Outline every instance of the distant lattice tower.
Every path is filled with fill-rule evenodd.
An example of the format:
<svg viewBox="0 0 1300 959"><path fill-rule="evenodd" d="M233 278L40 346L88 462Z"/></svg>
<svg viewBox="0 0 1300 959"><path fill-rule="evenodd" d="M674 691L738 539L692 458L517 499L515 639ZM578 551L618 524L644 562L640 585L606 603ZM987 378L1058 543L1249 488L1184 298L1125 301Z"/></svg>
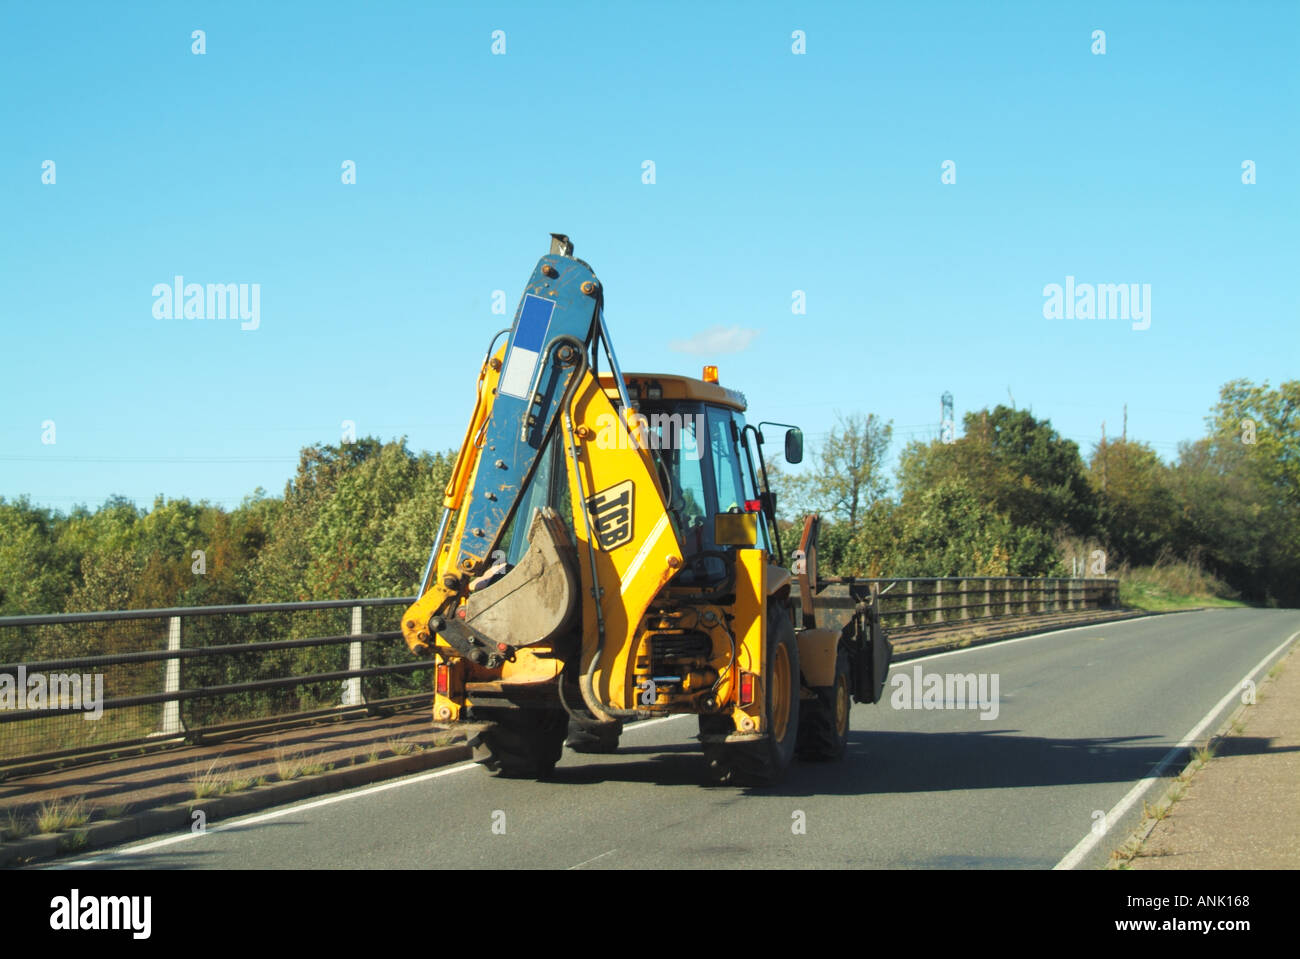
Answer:
<svg viewBox="0 0 1300 959"><path fill-rule="evenodd" d="M941 439L943 443L948 444L955 442L955 429L953 399L951 392L945 391L941 398Z"/></svg>

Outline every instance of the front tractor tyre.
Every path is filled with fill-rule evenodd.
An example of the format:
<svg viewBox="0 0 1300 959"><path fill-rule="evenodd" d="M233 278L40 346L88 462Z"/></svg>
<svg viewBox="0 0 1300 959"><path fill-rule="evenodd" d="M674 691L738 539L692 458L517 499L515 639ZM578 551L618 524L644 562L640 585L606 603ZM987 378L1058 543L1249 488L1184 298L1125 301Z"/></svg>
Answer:
<svg viewBox="0 0 1300 959"><path fill-rule="evenodd" d="M851 703L852 678L847 650L841 646L837 654L833 685L828 687L814 687L815 699L802 701L801 707L797 753L799 759L807 761L837 761L843 759L847 744Z"/></svg>

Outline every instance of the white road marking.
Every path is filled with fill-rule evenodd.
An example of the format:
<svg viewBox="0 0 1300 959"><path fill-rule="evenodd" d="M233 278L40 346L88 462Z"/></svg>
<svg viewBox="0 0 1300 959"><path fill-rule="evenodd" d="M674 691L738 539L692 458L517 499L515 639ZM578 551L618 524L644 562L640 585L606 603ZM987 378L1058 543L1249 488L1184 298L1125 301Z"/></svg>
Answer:
<svg viewBox="0 0 1300 959"><path fill-rule="evenodd" d="M90 858L67 863L61 863L51 867L57 869L87 866L118 857L137 855L183 842L201 838L205 835L259 823L333 804L372 795L389 790L423 782L476 768L483 768L476 762L467 762L461 764L418 775L312 801L304 804L292 805L270 812L233 820L208 828L202 833L186 833Z"/></svg>
<svg viewBox="0 0 1300 959"><path fill-rule="evenodd" d="M568 870L575 870L595 861L611 854L617 851L617 849L613 849L568 868Z"/></svg>
<svg viewBox="0 0 1300 959"><path fill-rule="evenodd" d="M980 651L991 651L1030 640L1060 636L1067 633L1117 626L1128 622L1148 619L1148 617L1136 617L1129 620L1110 620L1100 623L1057 630L1049 630L1007 640L995 640L959 649L935 653L899 661L891 662L891 666L917 663L941 657ZM1189 610L1165 615L1172 616L1209 611L1207 610Z"/></svg>
<svg viewBox="0 0 1300 959"><path fill-rule="evenodd" d="M624 732L634 729L640 729L675 720L696 715L692 713L683 713L647 720L636 721L625 726Z"/></svg>
<svg viewBox="0 0 1300 959"><path fill-rule="evenodd" d="M234 820L210 827L203 833L183 833L140 845L106 853L86 859L52 865L51 869L66 869L90 866L115 858L138 855L180 843L200 838L204 835L255 824L329 805L372 795L392 789L428 781L474 768L481 768L477 762L468 762L410 777L323 798L306 803L284 807L273 811ZM625 728L625 732L683 718L691 714L676 715L631 723Z"/></svg>
<svg viewBox="0 0 1300 959"><path fill-rule="evenodd" d="M1240 695L1243 684L1265 667L1269 661L1300 635L1298 631L1290 636L1265 657L1222 698L1182 740L1178 745L1174 747L1106 814L1104 822L1108 824L1118 821L1159 778L1164 769L1184 750L1190 746L1210 724L1220 711ZM1105 837L1089 832L1053 869L1073 869Z"/></svg>
<svg viewBox="0 0 1300 959"><path fill-rule="evenodd" d="M210 827L203 833L183 833L155 841L75 861L50 865L50 869L67 869L92 866L113 859L138 855L199 838L205 835L273 820L285 816L435 779L480 767L478 763L472 761L418 775L282 808L269 812L233 820ZM1193 729L1179 746L1173 748L1149 774L1149 779L1138 784L1107 816L1108 822L1128 809L1179 751L1189 745L1224 705L1239 693L1241 682ZM987 646L1005 646L1024 641L1067 633L1116 625L1114 621L1047 632L989 644ZM1072 868L1100 839L1090 834L1054 868ZM670 716L628 723L625 732L685 718L695 714L675 714ZM936 658L981 650L986 647L982 645L933 654L904 661L909 664ZM1264 658L1245 678L1249 679L1293 639L1300 635L1298 631ZM616 851L610 851L571 868L577 868Z"/></svg>

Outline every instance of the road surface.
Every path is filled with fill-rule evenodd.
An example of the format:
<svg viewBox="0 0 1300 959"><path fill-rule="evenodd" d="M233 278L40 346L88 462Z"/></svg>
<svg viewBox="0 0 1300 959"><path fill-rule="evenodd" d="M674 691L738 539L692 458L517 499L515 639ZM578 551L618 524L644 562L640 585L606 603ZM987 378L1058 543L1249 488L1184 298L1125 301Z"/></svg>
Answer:
<svg viewBox="0 0 1300 959"><path fill-rule="evenodd" d="M1177 748L1192 732L1202 742L1240 701L1239 685L1250 674L1257 680L1300 628L1300 611L1233 609L1174 614L1070 629L895 664L881 704L855 706L844 764L798 764L780 786L757 789L707 787L693 717L654 720L627 728L618 754L603 757L566 752L551 782L501 780L474 764L462 764L213 825L203 834L186 833L149 840L62 864L82 868L457 868L1030 868L1099 867L1141 817L1141 801L1182 764ZM996 709L901 709L892 704L920 666L922 676L973 673L998 682Z"/></svg>

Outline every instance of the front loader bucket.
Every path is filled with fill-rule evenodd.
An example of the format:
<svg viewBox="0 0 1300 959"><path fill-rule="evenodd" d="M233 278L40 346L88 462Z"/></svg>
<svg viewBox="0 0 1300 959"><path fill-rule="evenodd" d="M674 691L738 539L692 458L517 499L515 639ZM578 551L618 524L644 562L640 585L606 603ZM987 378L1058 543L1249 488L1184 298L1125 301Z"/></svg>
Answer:
<svg viewBox="0 0 1300 959"><path fill-rule="evenodd" d="M521 562L499 579L470 594L465 607L465 624L476 633L494 643L502 642L514 647L551 642L570 628L578 603L580 583L576 570L576 551L557 512L548 506L534 511L529 534L529 546Z"/></svg>

